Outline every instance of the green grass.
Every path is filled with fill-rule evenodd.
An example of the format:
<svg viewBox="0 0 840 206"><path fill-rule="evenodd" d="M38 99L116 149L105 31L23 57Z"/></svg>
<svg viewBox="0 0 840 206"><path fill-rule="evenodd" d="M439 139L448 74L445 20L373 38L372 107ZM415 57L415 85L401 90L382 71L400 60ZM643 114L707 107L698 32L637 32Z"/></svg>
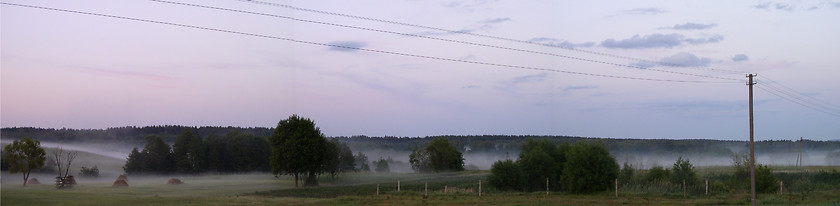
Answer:
<svg viewBox="0 0 840 206"><path fill-rule="evenodd" d="M503 192L489 189L483 180L482 196L478 196L478 181L487 179L488 171L470 171L455 173L427 174L399 174L353 173L340 175L334 179L322 175L320 187L294 188L294 180L286 175L278 179L267 173L225 175L181 176L186 185L165 185L167 177L129 177L129 188L111 188L112 178L93 180L80 180L79 185L71 189L59 190L48 184L21 187L19 174L3 174L0 204L5 205L209 205L362 205L366 206L381 205L653 205L746 205L749 200L749 193L737 192L707 196L700 194L691 194L685 199L681 193L648 193L620 192L618 197L611 191L585 195L566 194L552 191L548 196L543 192ZM840 205L840 188L814 191L806 196L797 193L775 194L761 194L758 202L763 205ZM429 197L425 197L424 189L428 182ZM396 191L397 181L400 181L400 192ZM375 195L379 183L380 195ZM459 190L452 191L453 186ZM447 186L447 192L442 191Z"/></svg>

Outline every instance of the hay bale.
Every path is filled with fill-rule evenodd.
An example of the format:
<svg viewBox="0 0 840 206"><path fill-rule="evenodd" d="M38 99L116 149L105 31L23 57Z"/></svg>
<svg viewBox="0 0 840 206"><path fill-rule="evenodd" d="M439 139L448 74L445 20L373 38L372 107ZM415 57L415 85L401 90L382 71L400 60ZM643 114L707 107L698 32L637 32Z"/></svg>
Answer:
<svg viewBox="0 0 840 206"><path fill-rule="evenodd" d="M77 183L74 178L74 176L67 176L64 181L64 184L69 185L77 185Z"/></svg>
<svg viewBox="0 0 840 206"><path fill-rule="evenodd" d="M27 184L33 185L36 184L41 184L37 178L30 178L29 180L28 178Z"/></svg>
<svg viewBox="0 0 840 206"><path fill-rule="evenodd" d="M127 182L125 180L121 179L117 179L113 184L112 186L115 187L127 187L129 186Z"/></svg>
<svg viewBox="0 0 840 206"><path fill-rule="evenodd" d="M124 174L120 175L117 179L118 180L123 180L127 182L128 180L126 175Z"/></svg>
<svg viewBox="0 0 840 206"><path fill-rule="evenodd" d="M174 178L172 178L167 181L167 185L175 185L184 184L180 179Z"/></svg>

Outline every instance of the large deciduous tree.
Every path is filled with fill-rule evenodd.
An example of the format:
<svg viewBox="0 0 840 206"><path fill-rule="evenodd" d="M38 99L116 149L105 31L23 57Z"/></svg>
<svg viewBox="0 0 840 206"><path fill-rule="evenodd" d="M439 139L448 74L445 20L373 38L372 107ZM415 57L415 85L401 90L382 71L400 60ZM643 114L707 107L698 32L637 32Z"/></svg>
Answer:
<svg viewBox="0 0 840 206"><path fill-rule="evenodd" d="M460 171L464 170L464 159L462 153L455 148L446 138L435 138L423 149L417 149L409 155L410 162L414 170L418 172L431 172L454 171Z"/></svg>
<svg viewBox="0 0 840 206"><path fill-rule="evenodd" d="M579 142L572 146L567 155L567 160L562 174L563 186L567 192L576 193L588 193L605 190L609 188L618 175L619 166L614 158L610 155L608 150L601 144L596 144Z"/></svg>
<svg viewBox="0 0 840 206"><path fill-rule="evenodd" d="M205 167L205 162L206 153L205 146L201 138L193 133L190 129L185 129L176 139L173 146L173 154L176 164L176 170L180 173L200 173Z"/></svg>
<svg viewBox="0 0 840 206"><path fill-rule="evenodd" d="M295 177L295 186L298 187L299 177L302 174L307 176L304 185L307 186L313 186L317 185L317 176L325 171L325 165L328 161L327 156L322 154L329 149L333 149L320 130L313 121L307 118L302 118L296 115L292 115L287 119L280 121L277 126L274 133L269 140L272 148L272 152L270 162L272 173L276 175L280 175L287 174Z"/></svg>
<svg viewBox="0 0 840 206"><path fill-rule="evenodd" d="M9 164L11 173L15 173L19 172L23 173L23 186L25 187L32 170L43 166L46 159L46 152L40 145L40 141L31 139L27 137L22 139L13 141L13 143L4 147L3 155L3 159Z"/></svg>

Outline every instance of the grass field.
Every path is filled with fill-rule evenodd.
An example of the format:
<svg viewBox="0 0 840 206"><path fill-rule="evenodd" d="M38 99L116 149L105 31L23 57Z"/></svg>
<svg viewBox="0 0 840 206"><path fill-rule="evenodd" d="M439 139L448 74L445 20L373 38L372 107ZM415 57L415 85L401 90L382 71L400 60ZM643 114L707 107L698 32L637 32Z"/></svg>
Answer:
<svg viewBox="0 0 840 206"><path fill-rule="evenodd" d="M686 199L679 193L656 194L620 192L617 198L613 192L604 192L586 195L578 195L552 192L548 195L543 192L502 192L487 188L486 181L482 189L482 196L478 197L478 180L486 179L487 171L472 171L468 172L433 174L398 174L354 173L341 175L333 179L328 176L321 177L321 187L294 188L294 180L286 176L278 179L267 173L227 175L211 175L178 177L186 183L182 185L166 185L167 177L129 177L129 187L117 188L111 187L112 179L80 180L79 185L71 189L59 190L48 184L20 186L19 174L11 175L4 173L0 201L2 205L206 205L414 205L746 205L749 200L749 193L739 192L706 196L691 193ZM763 205L840 205L840 188L827 190L813 191L803 200L799 194L789 193L784 195L764 194L759 196L759 202ZM426 183L428 183L428 197L424 196ZM380 195L375 195L378 183ZM397 181L401 183L397 192Z"/></svg>

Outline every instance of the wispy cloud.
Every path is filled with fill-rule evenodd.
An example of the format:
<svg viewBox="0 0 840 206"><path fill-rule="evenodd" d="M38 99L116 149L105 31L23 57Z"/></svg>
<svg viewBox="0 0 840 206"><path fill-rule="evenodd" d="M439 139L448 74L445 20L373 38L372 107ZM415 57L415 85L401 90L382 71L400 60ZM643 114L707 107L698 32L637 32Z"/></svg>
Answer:
<svg viewBox="0 0 840 206"><path fill-rule="evenodd" d="M582 85L580 86L568 86L563 88L563 90L564 92L578 90L587 90L600 88L598 86Z"/></svg>
<svg viewBox="0 0 840 206"><path fill-rule="evenodd" d="M443 6L448 8L462 10L462 11L473 12L488 4L498 1L499 0L458 0L443 4Z"/></svg>
<svg viewBox="0 0 840 206"><path fill-rule="evenodd" d="M703 30L710 29L718 25L716 24L703 24L695 23L687 22L689 23L681 24L677 24L671 27L665 27L666 29L681 30Z"/></svg>
<svg viewBox="0 0 840 206"><path fill-rule="evenodd" d="M566 48L587 47L591 47L597 44L594 42L575 43L563 40L552 38L543 37L539 37L537 38L533 38L528 41L532 42L556 46Z"/></svg>
<svg viewBox="0 0 840 206"><path fill-rule="evenodd" d="M650 7L648 8L639 8L628 10L623 11L624 13L634 15L653 15L666 13L669 11L661 8Z"/></svg>
<svg viewBox="0 0 840 206"><path fill-rule="evenodd" d="M173 80L173 78L167 76L156 74L139 72L131 71L126 71L106 69L100 68L81 66L73 66L73 67L90 71L98 72L99 73L117 76L122 76L149 80L156 81L166 81Z"/></svg>
<svg viewBox="0 0 840 206"><path fill-rule="evenodd" d="M730 59L733 61L737 62L744 61L748 61L749 59L749 57L747 55L743 54L738 54L734 56Z"/></svg>
<svg viewBox="0 0 840 206"><path fill-rule="evenodd" d="M541 74L529 75L521 76L513 78L513 83L520 83L535 82L544 80L548 75L547 73L539 73Z"/></svg>
<svg viewBox="0 0 840 206"><path fill-rule="evenodd" d="M716 35L708 38L686 38L684 35L673 33L671 34L652 34L643 36L635 35L630 38L621 40L609 39L605 40L600 43L600 46L608 48L636 49L651 48L671 48L683 45L684 44L690 44L695 45L700 44L717 43L723 40L724 37L720 35Z"/></svg>
<svg viewBox="0 0 840 206"><path fill-rule="evenodd" d="M707 66L713 62L714 60L710 58L702 58L690 53L685 52L681 52L661 59L660 58L659 62L670 66L677 67L698 67ZM649 68L659 66L658 64L649 62L637 62L630 65L643 68Z"/></svg>
<svg viewBox="0 0 840 206"><path fill-rule="evenodd" d="M486 19L480 22L482 23L491 24L500 23L504 22L511 21L511 18L505 17L501 17L503 18L496 18Z"/></svg>
<svg viewBox="0 0 840 206"><path fill-rule="evenodd" d="M331 42L328 44L335 45L335 46L330 47L329 51L350 52L354 52L358 51L357 48L363 48L367 46L367 43L358 41L339 41L335 42Z"/></svg>

